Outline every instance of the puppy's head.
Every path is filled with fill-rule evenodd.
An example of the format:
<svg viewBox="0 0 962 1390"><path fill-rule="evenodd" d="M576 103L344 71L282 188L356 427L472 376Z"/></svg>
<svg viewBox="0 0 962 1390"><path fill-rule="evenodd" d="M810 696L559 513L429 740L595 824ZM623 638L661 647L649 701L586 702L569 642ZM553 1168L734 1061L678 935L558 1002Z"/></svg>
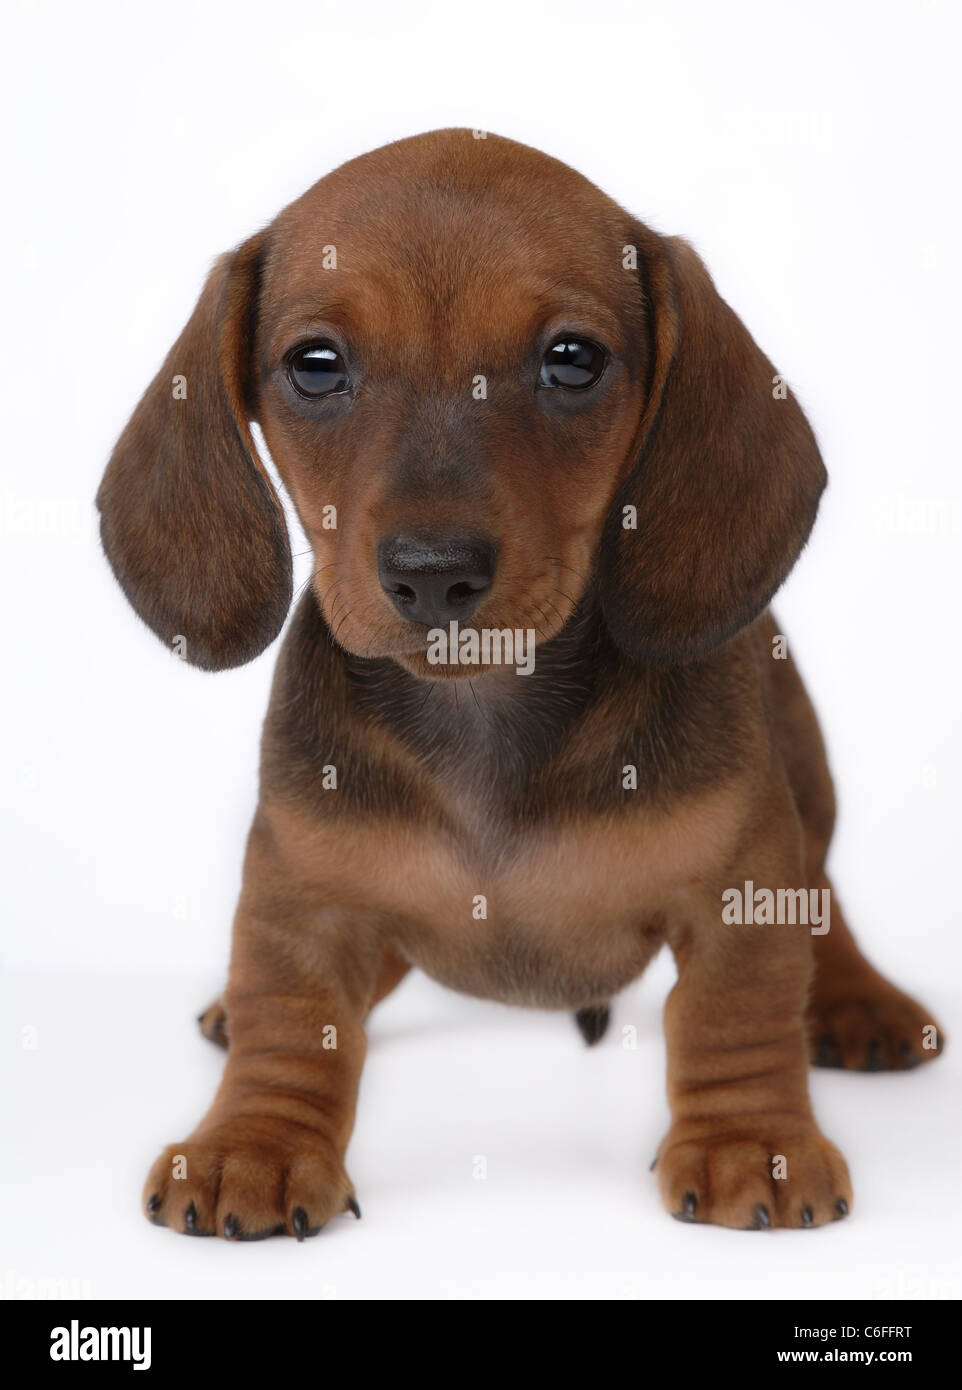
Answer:
<svg viewBox="0 0 962 1390"><path fill-rule="evenodd" d="M164 640L185 639L187 659L212 670L249 661L277 635L291 599L291 561L279 502L254 450L249 422L257 420L314 549L314 590L336 642L361 656L394 658L420 676L445 671L427 662L427 632L452 620L483 628L534 628L541 642L556 634L596 580L607 624L619 646L634 659L663 662L697 657L755 618L788 572L810 530L825 475L801 409L773 382L774 372L686 244L653 235L571 169L525 146L448 130L391 145L341 167L280 214L271 226L217 263L187 326L118 442L98 495L105 550L133 606Z"/></svg>

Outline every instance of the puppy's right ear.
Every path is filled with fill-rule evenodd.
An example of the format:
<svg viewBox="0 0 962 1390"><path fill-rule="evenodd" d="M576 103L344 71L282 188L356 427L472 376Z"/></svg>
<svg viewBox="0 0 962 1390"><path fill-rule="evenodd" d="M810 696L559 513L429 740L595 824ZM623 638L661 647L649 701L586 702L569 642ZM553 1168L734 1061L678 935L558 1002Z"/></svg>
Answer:
<svg viewBox="0 0 962 1390"><path fill-rule="evenodd" d="M114 450L97 495L104 548L120 585L138 614L168 646L182 638L185 658L211 671L241 665L259 654L277 635L288 611L292 589L291 557L282 510L274 488L257 457L249 426L252 398L250 365L265 233L218 260L209 276L191 318L137 407Z"/></svg>

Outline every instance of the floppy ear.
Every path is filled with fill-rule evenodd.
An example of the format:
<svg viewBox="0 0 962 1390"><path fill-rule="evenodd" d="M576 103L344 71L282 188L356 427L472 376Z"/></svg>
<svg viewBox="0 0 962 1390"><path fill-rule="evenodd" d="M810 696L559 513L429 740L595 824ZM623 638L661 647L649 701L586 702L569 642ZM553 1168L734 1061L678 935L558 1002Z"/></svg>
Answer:
<svg viewBox="0 0 962 1390"><path fill-rule="evenodd" d="M815 439L797 402L776 381L775 369L716 290L697 254L680 238L665 239L639 226L634 229L653 326L652 380L637 463L619 491L607 523L600 558L601 597L607 623L617 645L634 659L661 664L697 658L734 635L762 612L796 560L811 530L826 477Z"/></svg>
<svg viewBox="0 0 962 1390"><path fill-rule="evenodd" d="M260 264L265 238L262 233L216 262L191 318L136 409L113 452L98 493L102 541L116 577L135 610L167 645L183 638L183 655L193 664L212 670L241 665L259 654L277 636L289 608L292 586L291 556L283 516L274 487L258 461L250 431L250 357L256 314Z"/></svg>

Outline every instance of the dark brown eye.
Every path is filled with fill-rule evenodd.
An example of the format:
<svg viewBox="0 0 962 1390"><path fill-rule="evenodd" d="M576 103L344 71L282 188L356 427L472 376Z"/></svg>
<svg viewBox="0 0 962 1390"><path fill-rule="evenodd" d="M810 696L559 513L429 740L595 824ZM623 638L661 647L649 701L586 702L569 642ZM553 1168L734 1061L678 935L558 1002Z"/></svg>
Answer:
<svg viewBox="0 0 962 1390"><path fill-rule="evenodd" d="M542 386L581 390L595 384L603 373L607 360L604 350L590 340L564 339L553 344L545 354L541 364L540 381Z"/></svg>
<svg viewBox="0 0 962 1390"><path fill-rule="evenodd" d="M349 388L350 381L343 358L332 346L323 344L317 344L298 349L291 355L288 365L289 378L296 391L303 396L313 398L346 392Z"/></svg>

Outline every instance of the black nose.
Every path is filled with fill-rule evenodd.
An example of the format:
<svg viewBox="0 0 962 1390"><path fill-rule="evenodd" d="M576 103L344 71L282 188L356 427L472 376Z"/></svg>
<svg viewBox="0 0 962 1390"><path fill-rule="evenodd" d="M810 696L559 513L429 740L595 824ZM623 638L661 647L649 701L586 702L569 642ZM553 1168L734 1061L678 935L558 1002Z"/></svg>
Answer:
<svg viewBox="0 0 962 1390"><path fill-rule="evenodd" d="M458 538L428 541L395 535L383 541L378 548L378 563L381 586L395 604L400 614L408 620L434 625L468 618L492 584L495 565L494 548L485 540Z"/></svg>

